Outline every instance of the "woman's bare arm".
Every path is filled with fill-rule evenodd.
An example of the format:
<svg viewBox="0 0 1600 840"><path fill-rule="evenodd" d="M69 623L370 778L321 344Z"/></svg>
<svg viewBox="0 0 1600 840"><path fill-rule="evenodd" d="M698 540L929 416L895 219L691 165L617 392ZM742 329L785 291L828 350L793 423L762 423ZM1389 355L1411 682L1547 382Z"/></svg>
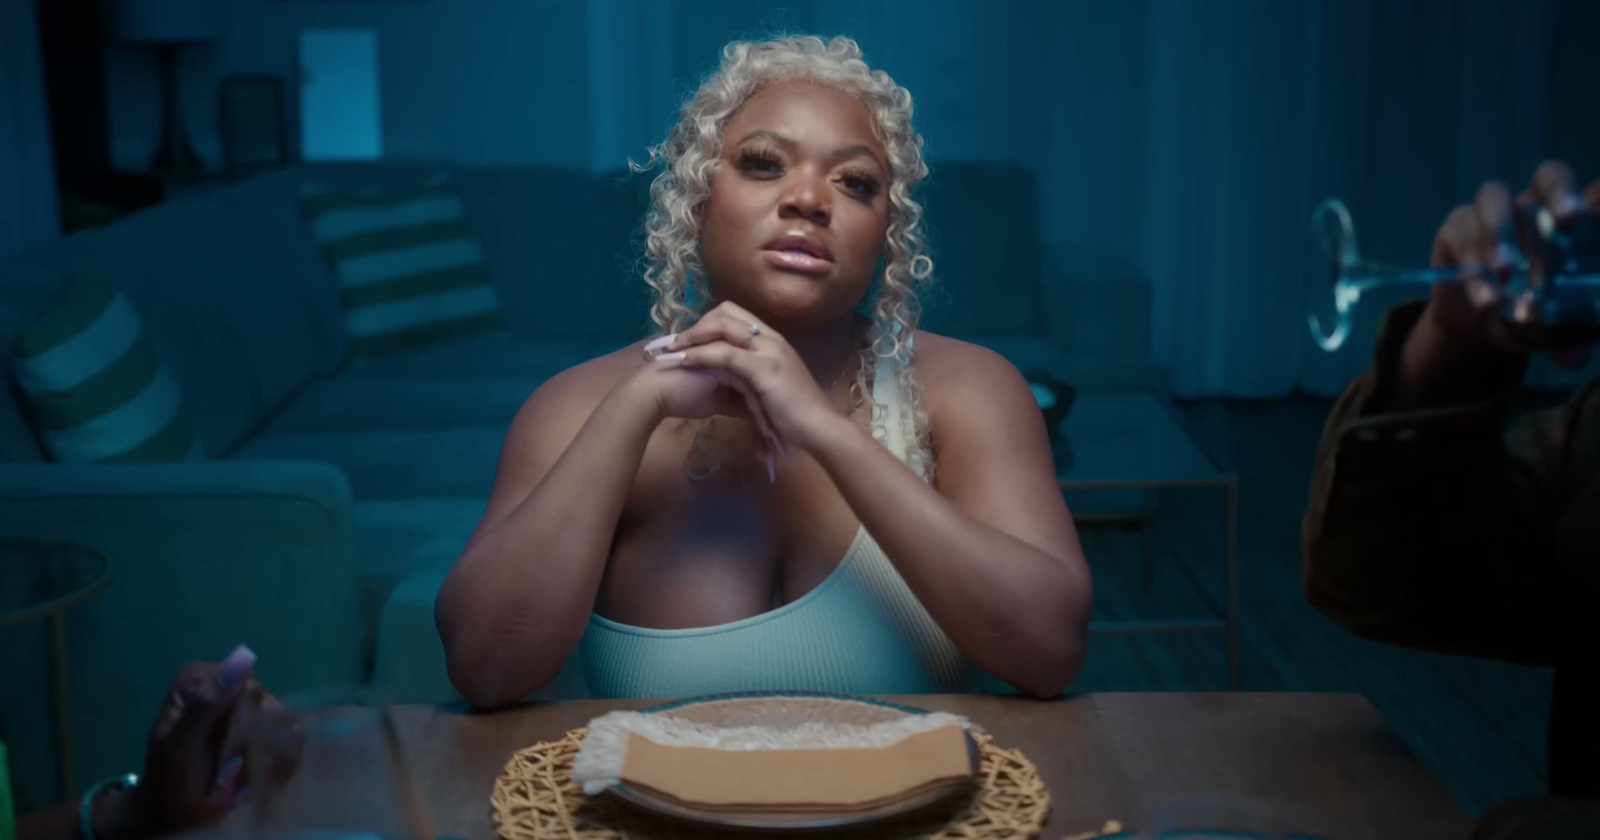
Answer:
<svg viewBox="0 0 1600 840"><path fill-rule="evenodd" d="M923 483L880 444L853 424L844 423L813 453L924 606L967 657L1028 694L1050 698L1063 692L1083 663L1093 587L1072 521L1059 489L1042 416L1024 379L1005 359L973 345L918 334L920 364L937 445L937 491Z"/></svg>
<svg viewBox="0 0 1600 840"><path fill-rule="evenodd" d="M519 412L506 437L486 514L442 586L434 611L452 683L474 705L492 707L514 701L552 680L581 638L594 605L622 509L650 437L661 419L652 395L635 377L617 377L618 360L606 357L565 372L540 387Z"/></svg>

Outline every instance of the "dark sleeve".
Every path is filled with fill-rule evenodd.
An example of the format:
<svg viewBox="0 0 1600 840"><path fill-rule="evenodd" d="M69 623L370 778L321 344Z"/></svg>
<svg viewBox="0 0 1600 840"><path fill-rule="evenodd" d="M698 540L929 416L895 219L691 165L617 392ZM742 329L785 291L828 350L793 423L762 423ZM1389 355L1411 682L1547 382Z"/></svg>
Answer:
<svg viewBox="0 0 1600 840"><path fill-rule="evenodd" d="M1563 594L1572 588L1555 554L1554 528L1565 503L1563 472L1567 435L1578 399L1557 410L1526 415L1505 428L1511 391L1481 403L1405 412L1385 411L1400 350L1425 305L1419 300L1395 307L1384 317L1373 366L1344 392L1327 422L1319 448L1302 536L1305 589L1311 604L1348 630L1363 637L1393 644L1533 664L1553 664L1558 655Z"/></svg>

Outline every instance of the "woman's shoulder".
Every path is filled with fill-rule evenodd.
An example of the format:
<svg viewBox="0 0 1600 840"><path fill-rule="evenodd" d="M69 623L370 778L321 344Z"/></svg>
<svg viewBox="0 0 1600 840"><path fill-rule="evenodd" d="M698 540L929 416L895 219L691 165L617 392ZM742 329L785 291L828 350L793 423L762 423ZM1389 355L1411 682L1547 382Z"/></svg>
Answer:
<svg viewBox="0 0 1600 840"><path fill-rule="evenodd" d="M914 337L917 372L922 388L924 403L933 422L974 413L990 415L1036 410L1036 404L1025 378L1017 368L1001 354L978 344L919 330Z"/></svg>
<svg viewBox="0 0 1600 840"><path fill-rule="evenodd" d="M955 386L962 386L998 377L1004 382L1025 383L1021 374L1002 354L977 344L917 329L914 338L917 372L925 390Z"/></svg>
<svg viewBox="0 0 1600 840"><path fill-rule="evenodd" d="M523 407L556 404L568 410L582 411L586 415L623 379L637 369L643 358L643 345L646 340L642 339L617 350L590 359L568 368L546 379L528 398Z"/></svg>

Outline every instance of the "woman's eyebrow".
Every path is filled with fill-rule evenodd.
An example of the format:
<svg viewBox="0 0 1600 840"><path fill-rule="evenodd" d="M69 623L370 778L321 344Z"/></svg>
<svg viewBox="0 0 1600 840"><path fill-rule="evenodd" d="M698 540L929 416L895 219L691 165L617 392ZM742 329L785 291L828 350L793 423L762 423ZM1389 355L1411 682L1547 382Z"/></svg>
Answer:
<svg viewBox="0 0 1600 840"><path fill-rule="evenodd" d="M885 170L889 169L875 150L866 144L854 144L836 148L827 158L832 164L855 157L867 157ZM754 140L767 140L791 152L798 147L797 141L779 132L768 129L759 129L746 134L739 142L739 146Z"/></svg>

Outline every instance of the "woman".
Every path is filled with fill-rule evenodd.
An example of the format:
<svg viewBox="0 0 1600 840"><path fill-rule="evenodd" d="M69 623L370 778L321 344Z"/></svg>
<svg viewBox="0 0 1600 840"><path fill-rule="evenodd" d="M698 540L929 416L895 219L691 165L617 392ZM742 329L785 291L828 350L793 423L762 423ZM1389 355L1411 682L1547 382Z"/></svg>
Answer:
<svg viewBox="0 0 1600 840"><path fill-rule="evenodd" d="M976 346L916 330L914 283L930 275L912 188L926 174L908 92L865 64L855 42L807 38L729 45L720 68L683 108L680 121L650 160L661 165L646 226L653 320L665 335L568 369L536 390L511 424L486 514L440 591L435 611L454 686L479 707L511 703L552 679L576 648L595 695L673 697L734 690L799 689L891 693L975 690L985 671L1034 696L1062 693L1082 663L1092 584L1055 478L1044 424L1026 382L1003 358Z"/></svg>

